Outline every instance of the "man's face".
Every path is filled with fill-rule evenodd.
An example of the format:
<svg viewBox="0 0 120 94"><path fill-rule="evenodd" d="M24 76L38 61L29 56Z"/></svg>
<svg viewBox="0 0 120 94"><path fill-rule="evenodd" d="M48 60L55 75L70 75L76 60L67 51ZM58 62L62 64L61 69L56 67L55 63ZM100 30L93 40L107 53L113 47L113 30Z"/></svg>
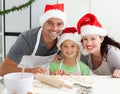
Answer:
<svg viewBox="0 0 120 94"><path fill-rule="evenodd" d="M45 22L45 23L43 27L43 34L50 39L53 40L57 38L57 36L61 34L64 24L62 20L58 18L51 18L49 19Z"/></svg>

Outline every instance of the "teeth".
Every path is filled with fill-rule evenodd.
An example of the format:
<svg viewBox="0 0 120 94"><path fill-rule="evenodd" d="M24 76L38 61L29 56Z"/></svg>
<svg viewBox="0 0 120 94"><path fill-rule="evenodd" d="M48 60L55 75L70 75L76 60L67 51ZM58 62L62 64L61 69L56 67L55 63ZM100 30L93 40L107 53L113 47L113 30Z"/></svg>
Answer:
<svg viewBox="0 0 120 94"><path fill-rule="evenodd" d="M55 32L51 31L52 34L57 34L57 32Z"/></svg>
<svg viewBox="0 0 120 94"><path fill-rule="evenodd" d="M94 48L91 46L87 46L87 48L92 49L90 48Z"/></svg>
<svg viewBox="0 0 120 94"><path fill-rule="evenodd" d="M73 53L71 52L66 53L69 55L70 55Z"/></svg>
<svg viewBox="0 0 120 94"><path fill-rule="evenodd" d="M87 47L88 50L92 50L94 48L92 47Z"/></svg>
<svg viewBox="0 0 120 94"><path fill-rule="evenodd" d="M56 34L56 32L51 32L54 34Z"/></svg>

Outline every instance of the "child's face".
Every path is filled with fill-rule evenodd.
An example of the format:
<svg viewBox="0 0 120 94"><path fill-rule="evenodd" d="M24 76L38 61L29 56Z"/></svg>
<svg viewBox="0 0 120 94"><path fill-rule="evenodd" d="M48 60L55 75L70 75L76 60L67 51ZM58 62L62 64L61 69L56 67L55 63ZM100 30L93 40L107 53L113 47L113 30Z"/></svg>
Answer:
<svg viewBox="0 0 120 94"><path fill-rule="evenodd" d="M79 50L79 48L77 44L71 40L67 40L63 42L61 46L61 49L63 56L70 59L71 58L76 58L78 54Z"/></svg>

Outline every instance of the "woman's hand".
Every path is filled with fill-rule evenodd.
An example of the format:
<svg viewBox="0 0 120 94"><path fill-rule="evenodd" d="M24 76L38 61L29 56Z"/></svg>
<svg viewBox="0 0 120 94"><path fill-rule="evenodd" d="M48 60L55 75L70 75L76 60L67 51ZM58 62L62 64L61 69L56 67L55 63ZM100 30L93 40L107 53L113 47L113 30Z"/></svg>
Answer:
<svg viewBox="0 0 120 94"><path fill-rule="evenodd" d="M112 75L113 78L120 78L120 70L116 69Z"/></svg>
<svg viewBox="0 0 120 94"><path fill-rule="evenodd" d="M60 50L54 58L54 62L59 62L62 58L63 60L62 52Z"/></svg>
<svg viewBox="0 0 120 94"><path fill-rule="evenodd" d="M61 59L62 58L58 55L57 54L54 58L54 62L59 62Z"/></svg>

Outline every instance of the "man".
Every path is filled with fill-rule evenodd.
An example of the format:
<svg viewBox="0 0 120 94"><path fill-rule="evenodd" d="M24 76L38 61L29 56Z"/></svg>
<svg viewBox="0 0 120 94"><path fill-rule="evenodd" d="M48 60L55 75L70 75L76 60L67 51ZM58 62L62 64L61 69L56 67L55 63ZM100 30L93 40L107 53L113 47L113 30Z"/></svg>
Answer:
<svg viewBox="0 0 120 94"><path fill-rule="evenodd" d="M66 16L64 13L64 4L56 4L52 5L46 5L45 9L45 13L40 17L40 23L41 27L32 29L22 33L18 38L15 43L11 48L7 56L0 67L0 75L4 75L11 72L20 72L24 67L26 72L37 73L46 73L47 71L47 66L49 66L49 61L50 63L53 59L56 52L57 54L57 49L56 45L57 41L57 38L61 33L65 23L66 23ZM42 65L46 65L45 66L44 68Z"/></svg>

